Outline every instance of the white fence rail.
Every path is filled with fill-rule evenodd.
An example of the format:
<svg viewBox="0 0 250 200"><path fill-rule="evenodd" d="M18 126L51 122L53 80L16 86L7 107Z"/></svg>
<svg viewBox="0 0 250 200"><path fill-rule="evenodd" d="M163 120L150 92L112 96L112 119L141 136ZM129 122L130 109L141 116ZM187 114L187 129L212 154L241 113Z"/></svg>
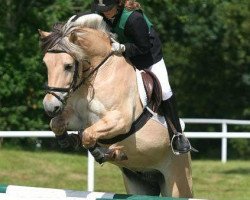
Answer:
<svg viewBox="0 0 250 200"><path fill-rule="evenodd" d="M201 138L199 139L210 138L218 139L220 138L222 139L221 144L221 159L222 163L226 163L227 159L227 139L232 138L246 138L250 139L250 132L228 132L228 125L241 125L250 126L250 120L239 120L219 119L194 119L188 118L190 119L183 119L186 124L221 124L221 132L185 132L185 133L188 138Z"/></svg>
<svg viewBox="0 0 250 200"><path fill-rule="evenodd" d="M227 159L227 140L231 138L241 138L250 139L250 132L228 132L228 125L241 125L250 126L250 120L240 120L218 119L193 119L189 118L187 119L183 119L186 124L220 124L221 126L221 131L219 132L185 132L185 135L189 138L205 139L208 138L220 139L222 140L221 147L221 159L222 163L226 163ZM53 132L49 131L0 131L0 138L3 137L11 138L34 137L45 138L48 137L54 137L54 136ZM94 191L94 158L90 155L92 154L88 154L88 191Z"/></svg>

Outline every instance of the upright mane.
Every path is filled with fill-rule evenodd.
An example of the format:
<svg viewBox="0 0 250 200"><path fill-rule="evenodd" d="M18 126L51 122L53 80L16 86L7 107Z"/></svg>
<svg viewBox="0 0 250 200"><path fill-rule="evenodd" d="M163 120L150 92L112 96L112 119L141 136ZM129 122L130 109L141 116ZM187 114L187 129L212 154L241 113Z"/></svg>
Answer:
<svg viewBox="0 0 250 200"><path fill-rule="evenodd" d="M93 29L102 31L110 35L110 33L109 29L107 25L103 19L103 17L97 14L88 14L80 16L76 20L76 15L72 16L66 23L57 23L53 25L52 30L52 31L48 36L41 39L41 48L44 54L49 51L54 50L61 50L75 56L75 57L78 61L86 59L86 56L83 51L80 47L74 44L69 41L68 36L75 30L79 28L85 28L83 27L91 28Z"/></svg>

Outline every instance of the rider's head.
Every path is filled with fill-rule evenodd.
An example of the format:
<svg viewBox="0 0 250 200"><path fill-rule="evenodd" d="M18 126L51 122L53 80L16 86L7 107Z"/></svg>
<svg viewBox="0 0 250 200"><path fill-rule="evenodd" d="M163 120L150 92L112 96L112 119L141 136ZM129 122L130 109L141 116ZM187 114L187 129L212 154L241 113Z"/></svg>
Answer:
<svg viewBox="0 0 250 200"><path fill-rule="evenodd" d="M104 14L105 17L109 19L115 16L117 12L118 6L120 2L120 0L94 0L92 6L92 11Z"/></svg>
<svg viewBox="0 0 250 200"><path fill-rule="evenodd" d="M110 19L114 17L117 13L118 9L124 7L129 10L133 10L140 9L140 4L134 0L94 0L92 6L92 11L96 12L101 13L107 18Z"/></svg>

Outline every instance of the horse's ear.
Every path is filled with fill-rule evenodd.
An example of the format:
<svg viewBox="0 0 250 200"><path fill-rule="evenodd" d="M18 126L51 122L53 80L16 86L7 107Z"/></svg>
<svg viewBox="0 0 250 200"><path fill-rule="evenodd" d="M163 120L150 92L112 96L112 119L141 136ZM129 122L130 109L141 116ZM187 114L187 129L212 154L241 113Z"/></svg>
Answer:
<svg viewBox="0 0 250 200"><path fill-rule="evenodd" d="M73 31L70 35L69 38L69 40L70 42L75 44L75 43L77 39L77 33Z"/></svg>
<svg viewBox="0 0 250 200"><path fill-rule="evenodd" d="M44 38L48 36L49 35L51 34L48 32L43 31L39 29L38 30L38 31L40 35L41 38Z"/></svg>

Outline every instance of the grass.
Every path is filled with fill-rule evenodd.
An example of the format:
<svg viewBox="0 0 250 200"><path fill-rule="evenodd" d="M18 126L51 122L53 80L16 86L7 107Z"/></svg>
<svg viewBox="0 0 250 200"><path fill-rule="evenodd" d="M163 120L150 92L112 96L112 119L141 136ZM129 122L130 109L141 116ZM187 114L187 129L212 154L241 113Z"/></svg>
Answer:
<svg viewBox="0 0 250 200"><path fill-rule="evenodd" d="M15 150L0 149L0 183L19 185L30 186L54 188L60 188L76 190L87 190L87 159L85 156L52 152L34 152ZM193 161L193 177L195 198L201 198L215 200L226 200L230 199L237 200L248 200L250 197L250 191L248 186L250 182L250 161L230 161L223 165L220 161L202 160L204 161ZM95 164L95 190L116 193L125 193L121 174L118 168L110 164L107 163L102 166Z"/></svg>
<svg viewBox="0 0 250 200"><path fill-rule="evenodd" d="M192 165L193 167L193 172L194 192L196 197L217 200L226 200L230 199L235 200L246 200L250 199L250 192L249 188L250 178L250 161L229 161L225 164L223 164L219 161L194 161Z"/></svg>

